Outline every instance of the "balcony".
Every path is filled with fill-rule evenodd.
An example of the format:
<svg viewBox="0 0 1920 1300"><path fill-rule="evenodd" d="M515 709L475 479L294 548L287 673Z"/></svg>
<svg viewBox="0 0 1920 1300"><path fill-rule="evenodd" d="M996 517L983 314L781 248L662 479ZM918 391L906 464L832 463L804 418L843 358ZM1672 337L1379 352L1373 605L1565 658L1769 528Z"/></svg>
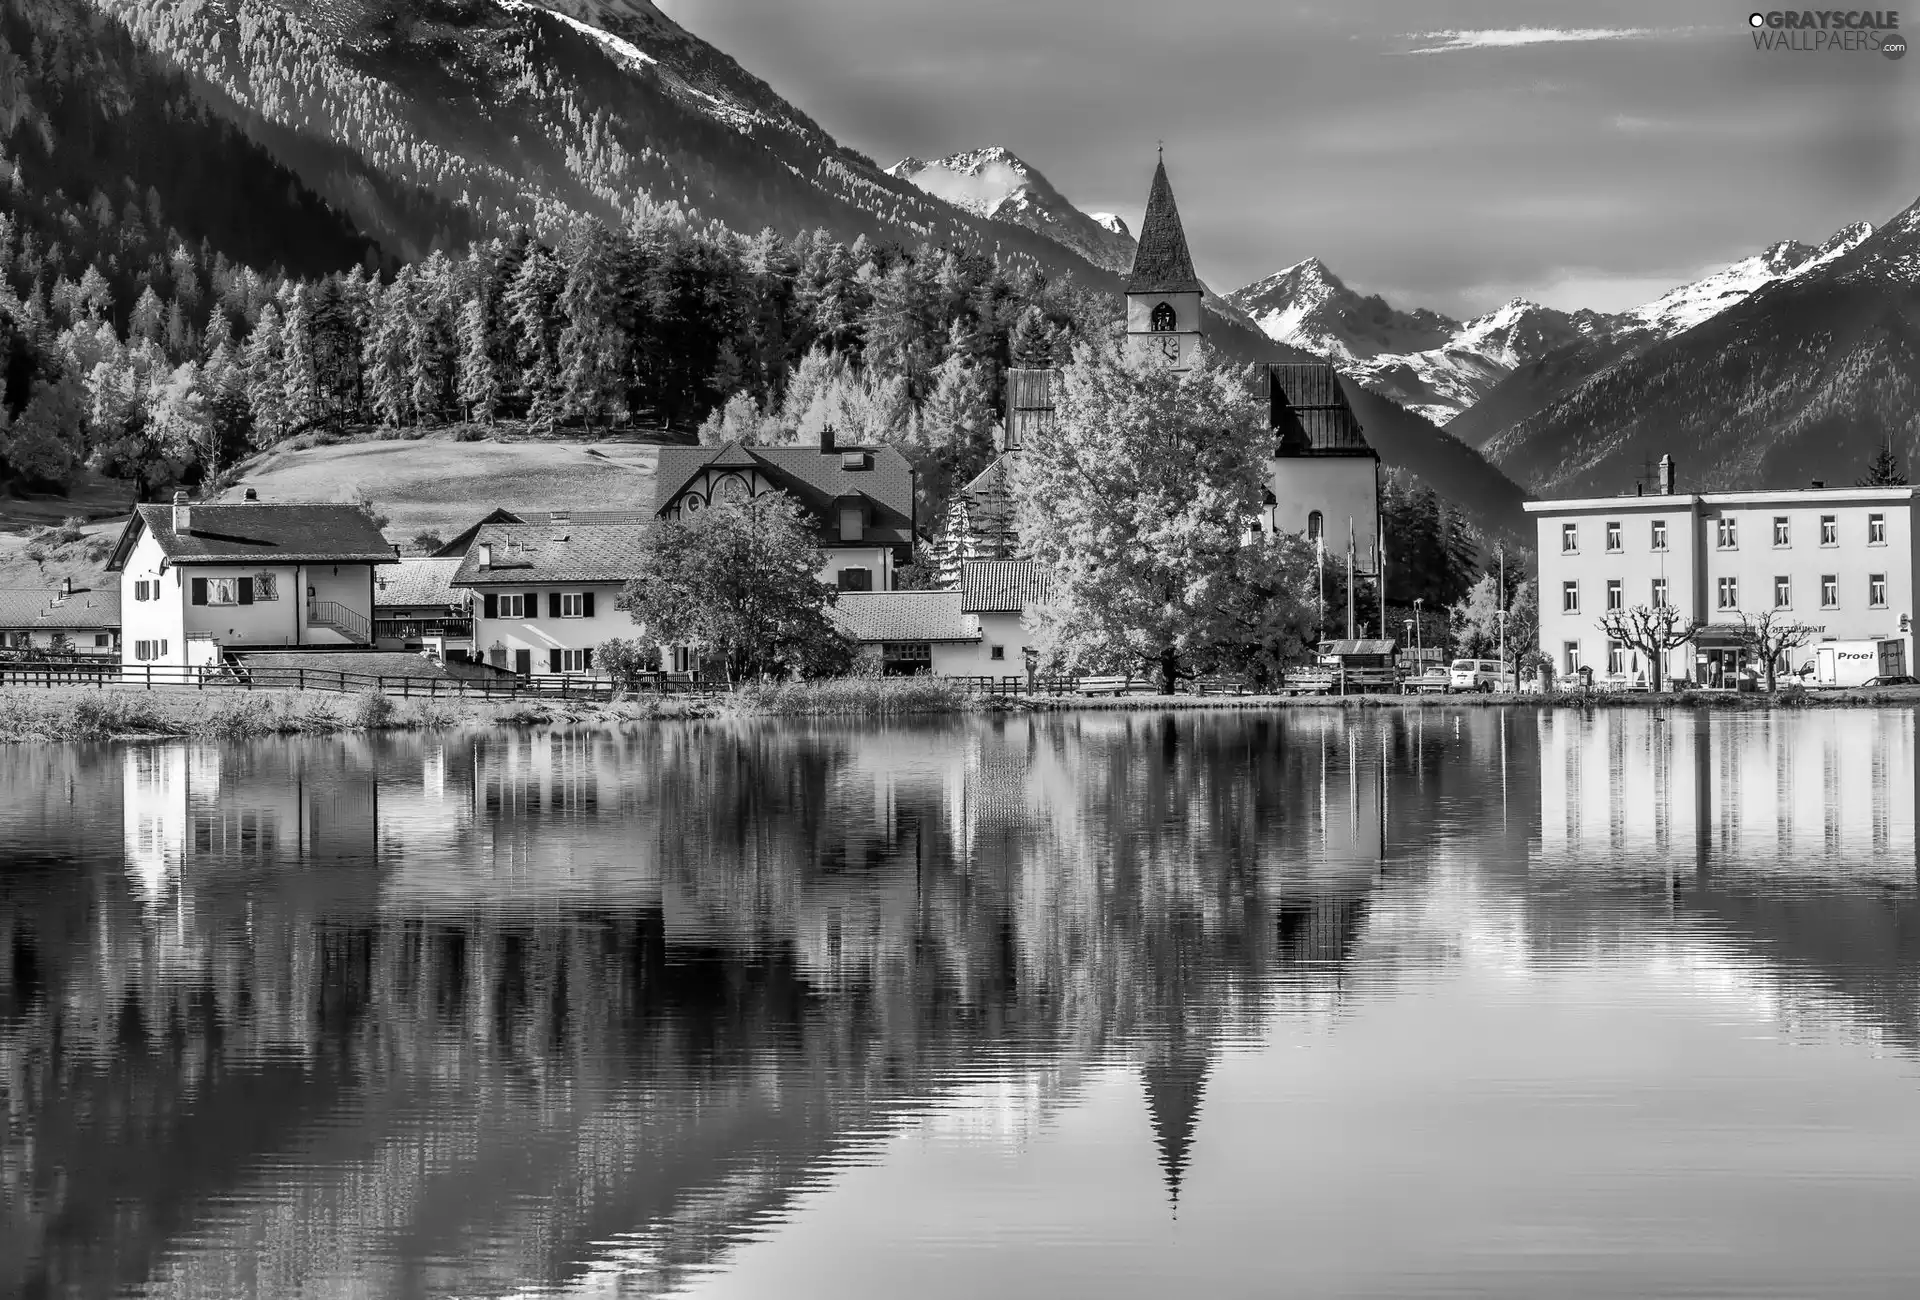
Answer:
<svg viewBox="0 0 1920 1300"><path fill-rule="evenodd" d="M473 620L465 617L382 619L374 621L374 636L379 640L419 641L429 637L439 637L448 641L471 640L473 633Z"/></svg>

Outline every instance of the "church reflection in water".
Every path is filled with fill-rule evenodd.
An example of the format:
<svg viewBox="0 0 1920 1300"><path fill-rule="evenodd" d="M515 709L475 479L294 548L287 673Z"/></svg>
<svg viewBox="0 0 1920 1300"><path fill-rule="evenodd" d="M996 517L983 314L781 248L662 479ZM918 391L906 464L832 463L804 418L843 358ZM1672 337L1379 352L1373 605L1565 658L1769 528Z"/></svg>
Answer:
<svg viewBox="0 0 1920 1300"><path fill-rule="evenodd" d="M1635 914L1580 901L1618 876L1658 880L1646 917L1680 906L1782 960L1829 961L1837 983L1911 1029L1914 1010L1882 975L1912 954L1915 760L1912 715L1542 715L1470 710L1171 717L1095 713L877 728L711 724L619 732L357 738L4 754L0 831L23 852L0 882L0 1066L12 1107L0 1291L184 1295L493 1292L617 1271L629 1293L671 1291L864 1150L867 1138L916 1116L957 1135L1000 1141L1046 1124L1099 1071L1134 1070L1170 1213L1178 1202L1220 1054L1259 1043L1276 1016L1329 1016L1351 995L1360 952L1388 971L1418 949L1402 920L1453 862L1523 899L1542 947ZM1849 891L1768 896L1765 878L1854 860L1888 880L1875 912Z"/></svg>

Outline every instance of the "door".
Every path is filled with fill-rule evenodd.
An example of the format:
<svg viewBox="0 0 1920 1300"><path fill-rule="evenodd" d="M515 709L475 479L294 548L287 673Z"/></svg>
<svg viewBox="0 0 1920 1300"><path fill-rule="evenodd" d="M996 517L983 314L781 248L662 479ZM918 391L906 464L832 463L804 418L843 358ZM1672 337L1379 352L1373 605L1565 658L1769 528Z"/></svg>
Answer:
<svg viewBox="0 0 1920 1300"><path fill-rule="evenodd" d="M529 649L522 648L514 650L514 672L521 677L528 677L531 673L531 653Z"/></svg>

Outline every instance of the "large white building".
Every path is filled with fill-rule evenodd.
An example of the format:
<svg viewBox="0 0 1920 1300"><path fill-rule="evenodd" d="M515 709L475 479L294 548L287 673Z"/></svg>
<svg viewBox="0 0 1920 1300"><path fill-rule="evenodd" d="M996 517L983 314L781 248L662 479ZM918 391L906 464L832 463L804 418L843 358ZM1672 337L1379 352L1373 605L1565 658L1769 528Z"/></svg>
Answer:
<svg viewBox="0 0 1920 1300"><path fill-rule="evenodd" d="M1785 670L1794 671L1812 657L1819 641L1898 638L1906 641L1906 663L1913 665L1916 551L1912 487L1856 487L1687 494L1674 491L1671 462L1663 462L1658 494L1532 502L1525 507L1535 518L1539 561L1540 651L1563 676L1588 667L1598 676L1644 677L1650 668L1634 650L1609 640L1598 624L1608 608L1671 605L1702 628L1692 645L1670 655L1667 677L1718 685L1744 664L1738 616L1766 611L1813 629L1813 643L1789 653Z"/></svg>

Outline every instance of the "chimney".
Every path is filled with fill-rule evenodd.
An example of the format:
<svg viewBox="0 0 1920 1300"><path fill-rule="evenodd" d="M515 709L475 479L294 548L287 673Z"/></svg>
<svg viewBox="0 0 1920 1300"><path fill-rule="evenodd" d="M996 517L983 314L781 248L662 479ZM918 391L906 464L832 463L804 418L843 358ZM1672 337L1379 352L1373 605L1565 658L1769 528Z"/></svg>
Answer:
<svg viewBox="0 0 1920 1300"><path fill-rule="evenodd" d="M71 576L63 577L62 584L61 594L63 598L70 597L73 589Z"/></svg>
<svg viewBox="0 0 1920 1300"><path fill-rule="evenodd" d="M1676 490L1676 468L1671 454L1663 454L1658 463L1658 490L1661 495L1673 495Z"/></svg>
<svg viewBox="0 0 1920 1300"><path fill-rule="evenodd" d="M1636 489L1635 496L1639 497L1644 495L1644 484L1640 481L1636 481L1635 487Z"/></svg>
<svg viewBox="0 0 1920 1300"><path fill-rule="evenodd" d="M395 559L401 558L402 546L396 542L391 545L391 550Z"/></svg>
<svg viewBox="0 0 1920 1300"><path fill-rule="evenodd" d="M833 453L836 449L836 434L832 424L827 424L822 427L820 435L820 449L822 453Z"/></svg>
<svg viewBox="0 0 1920 1300"><path fill-rule="evenodd" d="M187 491L177 489L173 497L172 515L172 527L176 535L188 535L191 531L191 508L189 504Z"/></svg>
<svg viewBox="0 0 1920 1300"><path fill-rule="evenodd" d="M477 545L478 564L480 568L486 569L491 567L492 555L492 547L490 543L482 542Z"/></svg>
<svg viewBox="0 0 1920 1300"><path fill-rule="evenodd" d="M258 496L257 489L250 487L245 489L244 494L244 501L249 502L258 502Z"/></svg>

